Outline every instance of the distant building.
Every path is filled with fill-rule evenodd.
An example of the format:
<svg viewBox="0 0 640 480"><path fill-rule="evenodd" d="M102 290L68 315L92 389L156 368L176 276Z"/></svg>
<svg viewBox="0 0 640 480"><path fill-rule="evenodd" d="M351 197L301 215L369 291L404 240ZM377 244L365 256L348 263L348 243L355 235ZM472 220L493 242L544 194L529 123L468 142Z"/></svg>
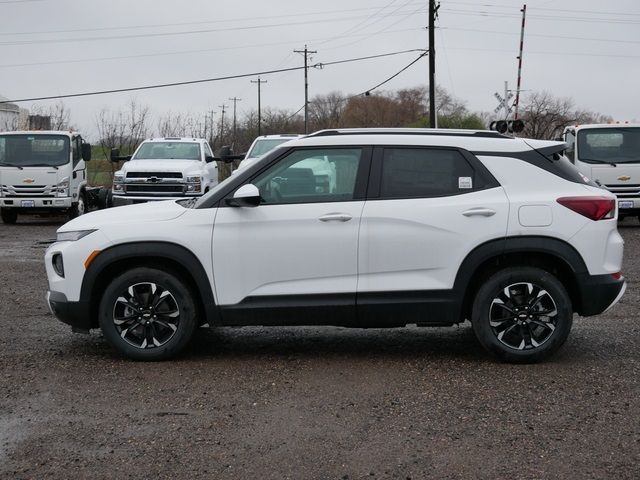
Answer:
<svg viewBox="0 0 640 480"><path fill-rule="evenodd" d="M8 103L0 103L0 131L14 130L18 129L20 124L21 110L16 104ZM0 102L6 102L8 99L4 97L0 96Z"/></svg>

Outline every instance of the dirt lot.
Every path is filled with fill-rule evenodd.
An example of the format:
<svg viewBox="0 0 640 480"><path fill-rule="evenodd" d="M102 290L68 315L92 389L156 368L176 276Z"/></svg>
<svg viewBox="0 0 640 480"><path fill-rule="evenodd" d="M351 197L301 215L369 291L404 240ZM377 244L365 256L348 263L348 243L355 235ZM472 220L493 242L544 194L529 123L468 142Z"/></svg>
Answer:
<svg viewBox="0 0 640 480"><path fill-rule="evenodd" d="M605 316L577 320L566 347L550 361L541 365L515 366L497 363L478 346L468 325L446 329L350 330L338 328L290 328L202 329L186 355L178 361L151 364L126 361L112 351L97 331L90 336L76 335L49 314L44 301L46 281L42 258L46 246L39 242L53 237L59 223L38 220L0 229L0 478L198 478L277 479L438 478L523 479L592 478L639 479L640 473L640 328L639 323L640 229L636 221L627 220L621 229L626 241L625 272L630 286L621 303Z"/></svg>

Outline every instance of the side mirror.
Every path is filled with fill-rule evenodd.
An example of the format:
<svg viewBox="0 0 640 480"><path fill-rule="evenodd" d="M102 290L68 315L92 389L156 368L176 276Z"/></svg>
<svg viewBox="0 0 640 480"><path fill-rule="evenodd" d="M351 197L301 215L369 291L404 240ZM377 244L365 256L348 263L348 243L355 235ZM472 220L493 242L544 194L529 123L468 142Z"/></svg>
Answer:
<svg viewBox="0 0 640 480"><path fill-rule="evenodd" d="M230 147L228 146L221 146L219 155L222 162L226 163L230 163L234 160L229 157L232 157L232 152Z"/></svg>
<svg viewBox="0 0 640 480"><path fill-rule="evenodd" d="M91 145L87 143L83 143L81 149L81 153L82 159L86 162L90 161L91 159L92 154Z"/></svg>
<svg viewBox="0 0 640 480"><path fill-rule="evenodd" d="M226 202L229 206L242 207L256 207L260 204L261 198L258 188L252 184L246 184L237 189L232 198L227 199Z"/></svg>
<svg viewBox="0 0 640 480"><path fill-rule="evenodd" d="M127 161L131 159L131 155L127 156L120 156L120 154L119 149L115 148L113 148L112 150L111 148L110 158L111 162Z"/></svg>
<svg viewBox="0 0 640 480"><path fill-rule="evenodd" d="M244 155L237 155L233 154L229 146L222 146L220 149L218 158L214 158L214 160L218 160L227 163L231 163L235 160L240 160L244 159Z"/></svg>
<svg viewBox="0 0 640 480"><path fill-rule="evenodd" d="M205 157L205 161L206 163L210 163L214 161L215 159L214 157L210 155L206 155Z"/></svg>

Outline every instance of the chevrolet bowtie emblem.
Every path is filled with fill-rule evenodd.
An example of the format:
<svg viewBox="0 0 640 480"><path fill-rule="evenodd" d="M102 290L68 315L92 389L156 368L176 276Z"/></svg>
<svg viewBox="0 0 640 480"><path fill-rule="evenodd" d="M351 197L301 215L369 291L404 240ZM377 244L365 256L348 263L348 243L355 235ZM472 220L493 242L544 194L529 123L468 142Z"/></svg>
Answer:
<svg viewBox="0 0 640 480"><path fill-rule="evenodd" d="M25 178L24 180L23 178L23 183L31 184L35 182L35 180L31 178Z"/></svg>
<svg viewBox="0 0 640 480"><path fill-rule="evenodd" d="M621 181L627 181L631 179L631 177L629 176L624 175L617 178L617 179Z"/></svg>

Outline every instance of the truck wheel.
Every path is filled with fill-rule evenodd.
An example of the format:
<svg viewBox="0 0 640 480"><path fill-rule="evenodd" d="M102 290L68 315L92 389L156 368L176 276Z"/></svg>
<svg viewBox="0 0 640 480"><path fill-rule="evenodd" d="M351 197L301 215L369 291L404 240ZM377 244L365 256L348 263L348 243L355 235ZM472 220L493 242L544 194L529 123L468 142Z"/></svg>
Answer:
<svg viewBox="0 0 640 480"><path fill-rule="evenodd" d="M183 280L172 273L154 268L138 267L128 271L113 280L105 290L99 306L99 324L106 339L114 348L131 359L150 361L169 359L182 351L193 335L197 324L197 316L194 298Z"/></svg>
<svg viewBox="0 0 640 480"><path fill-rule="evenodd" d="M483 347L504 361L515 363L532 363L540 361L552 354L564 344L571 329L573 316L571 300L564 286L553 274L541 269L529 267L513 267L497 272L487 280L477 292L472 309L472 323L475 334Z"/></svg>
<svg viewBox="0 0 640 480"><path fill-rule="evenodd" d="M68 214L69 220L80 216L86 213L86 195L84 191L81 191L78 198L78 202L69 209Z"/></svg>
<svg viewBox="0 0 640 480"><path fill-rule="evenodd" d="M0 215L4 224L15 224L17 220L17 215L18 217L17 211L13 209L2 208L1 210L0 208Z"/></svg>

